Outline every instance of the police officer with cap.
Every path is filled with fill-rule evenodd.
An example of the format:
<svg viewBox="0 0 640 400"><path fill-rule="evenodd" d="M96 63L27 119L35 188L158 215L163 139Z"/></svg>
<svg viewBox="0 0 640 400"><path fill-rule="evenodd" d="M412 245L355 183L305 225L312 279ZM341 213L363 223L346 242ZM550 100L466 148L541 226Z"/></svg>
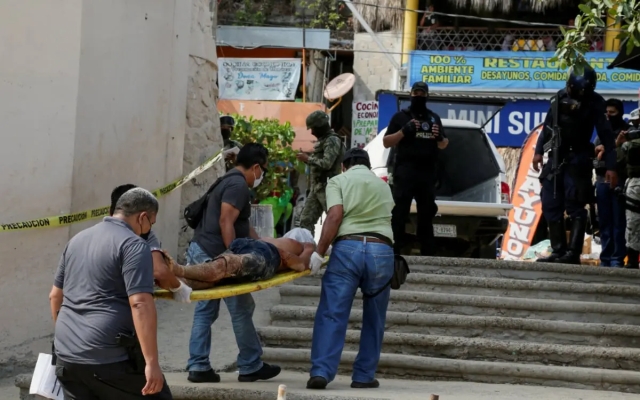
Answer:
<svg viewBox="0 0 640 400"><path fill-rule="evenodd" d="M405 227L413 199L416 201L418 220L418 230L417 235L421 246L420 250L422 255L435 255L435 249L433 227L433 219L438 210L435 200L436 170L438 151L447 147L448 142L439 116L427 108L429 89L425 82L417 82L412 85L410 106L394 114L387 128L383 142L385 148L392 148L388 164L392 172L393 196L395 203L392 219L392 224L395 241L394 249L398 255L408 243Z"/></svg>
<svg viewBox="0 0 640 400"><path fill-rule="evenodd" d="M582 251L587 220L587 213L585 206L593 199L592 172L593 164L592 160L593 146L590 141L594 127L604 148L602 159L605 163L604 181L614 189L617 185L615 137L606 115L606 104L602 96L595 92L597 74L592 68L586 67L581 75L571 69L565 88L558 92L558 115L555 117L559 128L558 166L553 166L551 161L555 150L551 150L548 162L542 166L543 162L544 144L551 141L553 135L554 117L551 108L547 115L543 129L538 139L532 164L535 171L543 170L540 175L542 211L548 224L552 251L552 255L537 261L560 263L579 264ZM565 211L572 221L569 242L567 247L564 218Z"/></svg>
<svg viewBox="0 0 640 400"><path fill-rule="evenodd" d="M221 132L223 139L223 151L229 150L235 147L242 149L242 144L230 138L233 130L235 126L235 121L233 117L229 116L221 116L220 119ZM236 154L230 153L225 156L225 166L227 172L231 170L235 166L235 162Z"/></svg>

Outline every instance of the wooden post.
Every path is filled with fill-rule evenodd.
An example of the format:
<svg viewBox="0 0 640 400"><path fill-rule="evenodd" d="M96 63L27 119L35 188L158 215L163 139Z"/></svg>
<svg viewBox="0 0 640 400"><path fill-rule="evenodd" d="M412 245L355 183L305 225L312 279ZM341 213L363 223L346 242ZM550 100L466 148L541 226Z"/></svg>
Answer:
<svg viewBox="0 0 640 400"><path fill-rule="evenodd" d="M439 400L439 395L434 395L433 393L430 397L430 400Z"/></svg>
<svg viewBox="0 0 640 400"><path fill-rule="evenodd" d="M304 47L302 50L302 91L303 97L302 102L305 103L306 101L306 50Z"/></svg>
<svg viewBox="0 0 640 400"><path fill-rule="evenodd" d="M286 392L287 386L282 384L280 386L279 384L278 391L277 400L286 400Z"/></svg>

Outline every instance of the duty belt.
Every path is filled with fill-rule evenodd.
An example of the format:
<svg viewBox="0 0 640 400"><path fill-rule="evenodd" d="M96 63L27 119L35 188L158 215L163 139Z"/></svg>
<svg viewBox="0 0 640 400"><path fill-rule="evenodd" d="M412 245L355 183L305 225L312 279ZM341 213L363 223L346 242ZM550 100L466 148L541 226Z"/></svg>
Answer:
<svg viewBox="0 0 640 400"><path fill-rule="evenodd" d="M336 238L335 242L346 240L357 241L362 242L366 244L367 242L372 243L379 243L388 245L392 247L392 242L388 239L383 239L371 236L353 235L344 235Z"/></svg>

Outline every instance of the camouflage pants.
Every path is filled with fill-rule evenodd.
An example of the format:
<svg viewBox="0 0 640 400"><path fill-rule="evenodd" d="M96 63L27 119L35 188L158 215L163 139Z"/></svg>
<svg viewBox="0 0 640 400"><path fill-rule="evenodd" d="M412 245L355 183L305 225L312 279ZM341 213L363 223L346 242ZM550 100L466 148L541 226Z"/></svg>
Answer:
<svg viewBox="0 0 640 400"><path fill-rule="evenodd" d="M306 201L301 215L299 227L309 230L313 234L315 234L315 226L318 220L326 210L326 199L325 186L317 186L312 188Z"/></svg>
<svg viewBox="0 0 640 400"><path fill-rule="evenodd" d="M627 224L625 236L627 247L640 252L640 214L634 211L628 209L625 211ZM630 178L627 180L625 194L627 198L636 202L636 203L640 202L640 178Z"/></svg>

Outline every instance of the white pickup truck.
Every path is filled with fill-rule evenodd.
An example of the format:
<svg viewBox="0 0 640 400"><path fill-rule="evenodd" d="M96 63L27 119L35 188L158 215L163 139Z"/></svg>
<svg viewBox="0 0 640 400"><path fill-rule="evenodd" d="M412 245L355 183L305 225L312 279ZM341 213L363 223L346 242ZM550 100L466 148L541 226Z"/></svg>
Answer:
<svg viewBox="0 0 640 400"><path fill-rule="evenodd" d="M439 210L434 222L434 231L436 238L437 256L484 258L496 258L496 239L505 232L508 222L508 213L512 206L510 202L510 189L506 179L504 161L489 137L479 125L463 120L442 119L442 122L449 140L448 148L440 151L438 162L438 178L436 202ZM390 149L385 149L382 142L386 127L364 149L369 153L373 172L388 182L387 165ZM407 232L414 235L416 231L416 210L414 201L411 211L411 217L407 224Z"/></svg>

